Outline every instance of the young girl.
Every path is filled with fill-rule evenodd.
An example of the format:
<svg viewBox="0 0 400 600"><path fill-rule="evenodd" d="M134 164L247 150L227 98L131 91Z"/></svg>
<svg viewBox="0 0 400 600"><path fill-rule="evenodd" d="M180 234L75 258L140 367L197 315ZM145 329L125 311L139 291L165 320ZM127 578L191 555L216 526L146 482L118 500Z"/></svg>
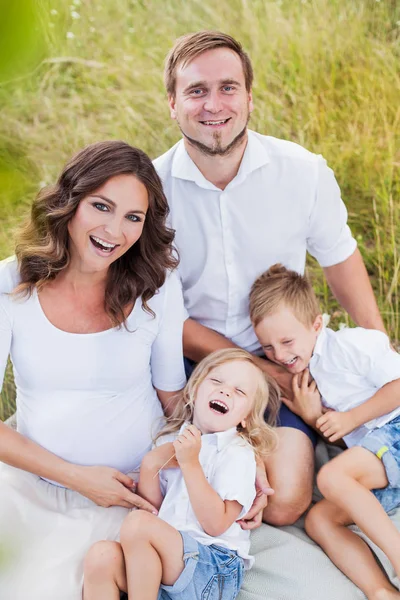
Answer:
<svg viewBox="0 0 400 600"><path fill-rule="evenodd" d="M255 453L266 456L276 444L275 431L263 420L266 407L271 413L277 410L279 397L275 387L270 385L249 354L241 349L224 349L209 355L196 367L172 415L156 438L155 448L146 455L142 463L138 488L139 493L159 510L158 515L139 510L130 513L123 524L119 543L101 542L92 547L85 561L84 600L117 600L122 589L134 600L217 598L221 600L233 600L239 591L244 569L250 569L254 560L249 554L249 531L243 531L237 521L247 513L255 497Z"/></svg>

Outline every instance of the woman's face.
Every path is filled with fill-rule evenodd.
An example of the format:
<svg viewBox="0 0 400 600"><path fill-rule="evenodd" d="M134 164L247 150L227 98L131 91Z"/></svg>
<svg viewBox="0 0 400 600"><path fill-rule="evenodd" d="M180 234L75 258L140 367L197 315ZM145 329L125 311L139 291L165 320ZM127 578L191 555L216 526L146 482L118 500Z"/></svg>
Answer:
<svg viewBox="0 0 400 600"><path fill-rule="evenodd" d="M119 175L111 178L103 185L90 195L84 198L79 204L75 214L68 224L71 265L83 272L93 272L106 271L111 264L126 252L141 236L148 207L148 194L145 186L134 175Z"/></svg>

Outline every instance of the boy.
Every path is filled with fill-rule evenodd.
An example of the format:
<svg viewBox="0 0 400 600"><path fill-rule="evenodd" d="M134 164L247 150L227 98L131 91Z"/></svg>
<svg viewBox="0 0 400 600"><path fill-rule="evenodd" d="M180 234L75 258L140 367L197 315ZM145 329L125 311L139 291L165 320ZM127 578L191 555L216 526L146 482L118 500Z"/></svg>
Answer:
<svg viewBox="0 0 400 600"><path fill-rule="evenodd" d="M343 437L348 449L322 468L318 476L318 485L325 498L311 509L306 518L306 532L321 546L331 559L371 600L400 599L400 594L388 581L365 542L346 526L356 523L388 557L398 577L400 573L400 534L386 513L400 505L400 355L392 350L387 336L379 331L360 328L346 329L336 332L323 327L322 317L312 286L305 277L280 265L274 265L253 283L250 295L250 314L254 329L268 359L282 366L293 374L293 387L296 403L309 422L331 442ZM314 381L308 383L309 371Z"/></svg>

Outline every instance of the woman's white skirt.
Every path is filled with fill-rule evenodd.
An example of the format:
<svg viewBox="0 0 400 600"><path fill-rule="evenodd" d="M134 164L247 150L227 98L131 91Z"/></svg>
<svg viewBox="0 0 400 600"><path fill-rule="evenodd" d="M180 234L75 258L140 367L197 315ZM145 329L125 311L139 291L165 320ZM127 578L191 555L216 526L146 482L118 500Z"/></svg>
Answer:
<svg viewBox="0 0 400 600"><path fill-rule="evenodd" d="M76 492L49 483L36 476L0 463L0 600L82 600L83 563L86 553L93 543L102 540L118 540L121 524L129 510L122 507L103 508Z"/></svg>

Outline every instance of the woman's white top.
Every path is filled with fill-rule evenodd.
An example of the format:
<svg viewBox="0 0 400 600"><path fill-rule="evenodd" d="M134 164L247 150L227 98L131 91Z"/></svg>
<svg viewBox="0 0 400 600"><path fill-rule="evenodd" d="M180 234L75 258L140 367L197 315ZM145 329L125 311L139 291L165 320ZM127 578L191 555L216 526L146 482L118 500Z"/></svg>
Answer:
<svg viewBox="0 0 400 600"><path fill-rule="evenodd" d="M250 445L238 435L236 428L232 428L226 431L202 435L199 461L209 484L218 493L222 500L228 500L237 501L243 507L238 519L243 518L251 508L256 495L255 483L256 475L256 464L254 452ZM159 517L180 531L184 531L188 533L199 542L205 545L215 544L237 551L238 555L244 559L245 570L251 568L255 559L249 554L250 546L250 531L241 529L240 525L235 521L225 532L218 537L213 537L207 534L201 526L192 508L183 475L181 469L175 468L161 470L160 477L160 485L164 498L159 513ZM174 441L178 434L171 434L161 437L157 445ZM188 426L186 422L180 429L180 433Z"/></svg>
<svg viewBox="0 0 400 600"><path fill-rule="evenodd" d="M183 304L179 281L174 273L170 274L165 283L148 303L156 317L143 310L140 297L127 320L128 330L123 326L96 333L78 334L62 331L51 323L42 310L36 290L30 297L16 297L9 294L20 281L16 259L12 257L0 262L0 388L3 381L8 354L12 360L17 391L17 415L18 431L60 457L75 464L111 466L126 473L137 469L143 456L151 447L153 434L162 416L162 409L155 390L172 391L181 389L185 383L182 348Z"/></svg>

